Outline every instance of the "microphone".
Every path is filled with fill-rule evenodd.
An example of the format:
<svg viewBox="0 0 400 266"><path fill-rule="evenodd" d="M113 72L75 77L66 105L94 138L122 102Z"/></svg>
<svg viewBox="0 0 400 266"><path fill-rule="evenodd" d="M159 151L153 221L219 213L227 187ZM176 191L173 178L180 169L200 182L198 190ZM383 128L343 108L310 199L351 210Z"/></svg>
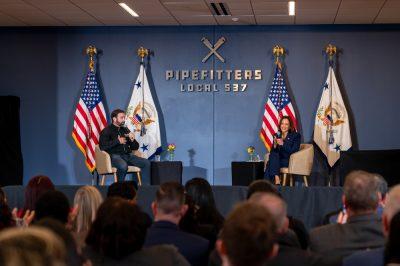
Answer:
<svg viewBox="0 0 400 266"><path fill-rule="evenodd" d="M276 138L280 139L281 137L281 133L282 132L278 131L277 132L275 135Z"/></svg>

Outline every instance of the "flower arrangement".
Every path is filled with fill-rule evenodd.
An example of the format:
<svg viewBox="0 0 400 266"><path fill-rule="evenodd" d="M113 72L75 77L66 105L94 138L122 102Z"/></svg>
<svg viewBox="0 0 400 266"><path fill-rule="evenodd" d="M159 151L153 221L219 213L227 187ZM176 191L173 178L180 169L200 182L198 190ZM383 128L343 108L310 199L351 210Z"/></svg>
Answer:
<svg viewBox="0 0 400 266"><path fill-rule="evenodd" d="M177 146L173 143L169 143L171 144L168 144L167 149L169 156L169 160L172 161L174 160L174 154L176 147Z"/></svg>
<svg viewBox="0 0 400 266"><path fill-rule="evenodd" d="M247 152L249 156L249 160L250 162L254 161L253 154L254 156L255 148L253 146L249 146L247 149Z"/></svg>

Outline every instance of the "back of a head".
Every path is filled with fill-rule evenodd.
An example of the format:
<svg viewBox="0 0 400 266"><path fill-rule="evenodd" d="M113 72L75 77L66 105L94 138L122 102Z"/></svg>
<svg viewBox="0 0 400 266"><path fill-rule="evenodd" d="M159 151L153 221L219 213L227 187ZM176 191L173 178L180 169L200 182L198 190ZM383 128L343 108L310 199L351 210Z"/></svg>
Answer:
<svg viewBox="0 0 400 266"><path fill-rule="evenodd" d="M255 180L248 186L247 199L249 199L254 193L261 192L271 193L281 197L280 193L272 183L266 180Z"/></svg>
<svg viewBox="0 0 400 266"><path fill-rule="evenodd" d="M36 203L36 202L41 196L42 195L48 191L52 191L55 190L54 184L53 183L49 177L43 175L39 175L31 178L27 185L25 189L25 202L24 209L27 210L34 210Z"/></svg>
<svg viewBox="0 0 400 266"><path fill-rule="evenodd" d="M384 214L389 222L392 218L397 212L400 212L400 185L395 185L397 186L392 187L387 195L386 200L386 202L384 210Z"/></svg>
<svg viewBox="0 0 400 266"><path fill-rule="evenodd" d="M23 230L15 228L4 230L0 235L0 265L9 266L19 265L20 266L60 266L65 265L66 253L65 247L61 239L49 230L48 229L32 226Z"/></svg>
<svg viewBox="0 0 400 266"><path fill-rule="evenodd" d="M12 217L11 211L7 203L6 197L4 192L0 186L0 230L1 230L5 228L13 226L15 223Z"/></svg>
<svg viewBox="0 0 400 266"><path fill-rule="evenodd" d="M73 231L78 232L87 231L95 218L96 213L103 200L101 195L97 188L90 186L83 186L78 189L75 195L74 200L74 206L78 206L78 211L73 226Z"/></svg>
<svg viewBox="0 0 400 266"><path fill-rule="evenodd" d="M179 212L182 206L185 202L185 192L183 186L177 182L168 182L161 184L159 188L156 193L156 197L157 209L164 214L175 214Z"/></svg>
<svg viewBox="0 0 400 266"><path fill-rule="evenodd" d="M190 180L185 184L185 189L187 194L191 197L194 202L194 204L201 208L215 208L215 202L214 197L211 186L210 185L206 179L197 177Z"/></svg>
<svg viewBox="0 0 400 266"><path fill-rule="evenodd" d="M70 207L69 202L66 196L62 192L58 191L49 191L45 193L37 200L35 208L36 211L35 216L35 220L38 221L44 218L52 218L64 224L68 223L68 216L70 211Z"/></svg>
<svg viewBox="0 0 400 266"><path fill-rule="evenodd" d="M257 192L253 194L252 195L248 201L251 203L257 204L267 209L270 213L274 219L275 222L279 230L284 228L286 224L287 212L287 205L284 200L275 194L271 193L261 192Z"/></svg>
<svg viewBox="0 0 400 266"><path fill-rule="evenodd" d="M135 185L134 181L125 181L123 182L116 182L109 186L107 193L107 197L113 197L115 196L120 197L127 200L133 200L136 198L136 194L137 194Z"/></svg>
<svg viewBox="0 0 400 266"><path fill-rule="evenodd" d="M368 211L374 211L378 207L379 199L378 188L378 184L377 180L373 174L364 171L358 170L349 173L346 177L344 185L344 192L346 208L350 208L354 213Z"/></svg>
<svg viewBox="0 0 400 266"><path fill-rule="evenodd" d="M86 244L91 247L97 252L105 256L115 259L120 259L136 251L141 249L144 243L146 232L146 224L141 214L141 210L137 205L118 197L112 197L106 199L99 208L94 221L90 229L86 240Z"/></svg>
<svg viewBox="0 0 400 266"><path fill-rule="evenodd" d="M268 257L273 251L275 241L276 227L275 223L270 213L263 207L256 204L246 202L238 205L234 209L228 216L225 221L224 226L220 234L220 238L226 251L226 254L231 264L237 266L262 265L267 261Z"/></svg>

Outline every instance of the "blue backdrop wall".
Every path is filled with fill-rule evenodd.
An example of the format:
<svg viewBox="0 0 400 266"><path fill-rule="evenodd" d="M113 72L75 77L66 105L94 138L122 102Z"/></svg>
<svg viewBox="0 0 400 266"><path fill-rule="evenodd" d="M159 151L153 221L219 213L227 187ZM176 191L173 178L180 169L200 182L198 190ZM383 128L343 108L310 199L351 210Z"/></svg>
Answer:
<svg viewBox="0 0 400 266"><path fill-rule="evenodd" d="M304 142L311 142L314 118L328 67L322 50L326 44L333 43L341 49L339 56L338 75L353 116L353 141L357 149L389 149L400 148L398 138L392 133L400 131L398 103L400 78L398 67L400 56L398 45L400 41L400 26L378 26L330 26L196 27L131 27L63 28L44 29L32 28L5 28L0 30L0 85L1 95L15 95L21 97L21 134L24 163L24 184L33 175L41 173L51 176L57 184L90 184L91 176L85 168L83 156L74 144L71 135L73 115L87 69L87 59L83 50L92 43L101 50L98 60L98 71L105 97L107 111L117 108L126 108L131 94L131 86L138 74L139 66L136 51L139 46L144 46L154 51L147 64L161 118L163 144L174 142L177 146L175 158L184 163L184 180L197 176L204 176L214 185L231 184L230 161L247 160L246 147L252 145L256 147L256 152L262 155L266 152L258 136L264 104L271 84L274 67L271 49L277 43L287 48L286 64L287 82L294 99L301 125L301 132ZM261 69L263 73L262 81L248 81L248 89L244 92L226 92L222 89L227 79L210 81L220 87L220 92L181 92L179 86L181 82L175 80L165 81L165 71L171 69L179 70L206 69ZM200 61L209 51L201 42L202 37L206 37L213 43L223 35L228 41L217 51L227 60L224 64L212 57L204 64ZM324 176L326 167L323 161L316 161L314 176Z"/></svg>

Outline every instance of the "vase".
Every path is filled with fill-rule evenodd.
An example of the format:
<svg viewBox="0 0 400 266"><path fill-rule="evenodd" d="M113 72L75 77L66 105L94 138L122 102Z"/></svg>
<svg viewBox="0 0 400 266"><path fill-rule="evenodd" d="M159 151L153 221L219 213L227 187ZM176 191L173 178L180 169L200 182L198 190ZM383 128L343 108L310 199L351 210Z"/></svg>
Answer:
<svg viewBox="0 0 400 266"><path fill-rule="evenodd" d="M254 157L253 153L249 153L249 160L247 161L252 162L254 161Z"/></svg>
<svg viewBox="0 0 400 266"><path fill-rule="evenodd" d="M174 152L169 152L169 161L174 161Z"/></svg>

